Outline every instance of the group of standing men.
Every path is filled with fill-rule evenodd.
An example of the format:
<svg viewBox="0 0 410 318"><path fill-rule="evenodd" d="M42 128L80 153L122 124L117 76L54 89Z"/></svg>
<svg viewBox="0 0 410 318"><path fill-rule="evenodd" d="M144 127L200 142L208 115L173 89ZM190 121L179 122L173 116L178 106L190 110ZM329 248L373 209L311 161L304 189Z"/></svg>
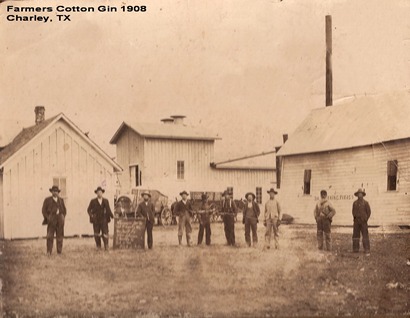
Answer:
<svg viewBox="0 0 410 318"><path fill-rule="evenodd" d="M202 244L204 233L206 246L211 244L211 217L213 210L208 202L209 196L204 192L201 197L202 201L199 211L195 212L191 202L188 198L189 195L187 191L180 192L181 200L176 203L173 213L178 217L178 242L181 247L184 231L185 231L187 245L192 246L191 234L192 230L191 222L194 212L199 214L199 228L197 245ZM44 218L43 225L47 225L47 254L51 255L53 247L54 235L56 235L57 245L57 253L61 255L63 245L65 217L67 213L63 198L59 197L60 190L56 185L49 189L52 195L44 200L42 212ZM104 189L99 187L94 191L97 197L90 201L87 211L93 227L95 241L97 248L101 250L101 237L104 244L104 248L108 251L109 243L108 223L114 216L110 208L109 201L103 197ZM362 188L353 194L359 198L353 204L352 212L353 218L353 252L359 252L360 238L362 234L363 247L367 256L370 255L370 245L367 222L371 214L370 204L363 197L367 195ZM332 204L328 199L326 190L322 190L320 194L321 198L317 203L314 210L314 215L317 225L317 233L318 249L332 251L331 224L336 212ZM279 249L279 233L278 228L281 223L281 206L274 196L278 193L272 187L268 192L270 198L265 204L265 209L263 217L263 223L266 228L264 250L269 249L272 235L274 236L275 248ZM260 211L259 205L255 202L256 196L250 192L245 195L246 200L243 204L243 222L245 229L245 240L248 247L258 245L257 225L259 221ZM223 217L224 229L227 245L232 246L237 246L235 242L235 219L239 209L233 200L231 191L227 190L222 193L223 198L220 213ZM151 194L147 192L142 192L143 201L138 205L136 213L146 219L147 245L150 250L153 246L153 237L152 232L155 220L155 208L151 200Z"/></svg>

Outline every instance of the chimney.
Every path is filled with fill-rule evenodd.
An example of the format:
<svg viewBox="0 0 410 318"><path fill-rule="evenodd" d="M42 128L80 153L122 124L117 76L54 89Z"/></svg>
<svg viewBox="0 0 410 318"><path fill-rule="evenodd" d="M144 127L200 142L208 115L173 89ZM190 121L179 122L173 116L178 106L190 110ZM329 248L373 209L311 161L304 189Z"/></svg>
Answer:
<svg viewBox="0 0 410 318"><path fill-rule="evenodd" d="M183 125L184 119L187 116L179 115L172 115L174 116L170 116L173 120L174 124Z"/></svg>
<svg viewBox="0 0 410 318"><path fill-rule="evenodd" d="M41 123L45 120L45 107L43 106L36 106L34 112L35 110L35 124L37 125Z"/></svg>
<svg viewBox="0 0 410 318"><path fill-rule="evenodd" d="M165 119L161 119L161 122L165 124L170 124L174 123L174 119L170 118L163 118Z"/></svg>
<svg viewBox="0 0 410 318"><path fill-rule="evenodd" d="M283 134L283 145L288 139L288 134Z"/></svg>
<svg viewBox="0 0 410 318"><path fill-rule="evenodd" d="M326 30L326 106L332 106L333 103L332 98L332 82L333 78L332 69L332 19L331 15L327 15L325 18Z"/></svg>

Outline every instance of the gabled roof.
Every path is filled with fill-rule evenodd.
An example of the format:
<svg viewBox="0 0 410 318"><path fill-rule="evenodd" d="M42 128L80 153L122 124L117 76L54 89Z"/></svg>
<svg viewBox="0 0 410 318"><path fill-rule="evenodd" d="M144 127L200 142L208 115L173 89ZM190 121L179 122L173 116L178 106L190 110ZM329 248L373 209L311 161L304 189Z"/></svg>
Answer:
<svg viewBox="0 0 410 318"><path fill-rule="evenodd" d="M21 132L8 144L0 151L0 166L8 159L25 145L33 138L42 131L52 122L59 116L57 115L50 118L37 125L32 126L27 128L23 128Z"/></svg>
<svg viewBox="0 0 410 318"><path fill-rule="evenodd" d="M110 141L111 144L116 144L119 138L126 127L128 127L141 136L146 138L167 139L192 140L213 141L220 138L216 135L202 128L189 126L181 124L146 123L132 122L123 122Z"/></svg>
<svg viewBox="0 0 410 318"><path fill-rule="evenodd" d="M80 137L101 155L110 163L116 171L120 171L123 169L113 160L95 143L89 138L70 120L62 113L59 114L44 121L41 123L24 129L7 145L0 150L0 168L2 168L6 162L16 154L23 148L33 139L55 123L61 120L65 121L73 130L77 132Z"/></svg>
<svg viewBox="0 0 410 318"><path fill-rule="evenodd" d="M405 94L364 97L358 98L352 102L313 110L299 126L294 133L290 135L288 140L278 152L277 156L283 156L331 151L371 145L391 141L410 138L410 93Z"/></svg>

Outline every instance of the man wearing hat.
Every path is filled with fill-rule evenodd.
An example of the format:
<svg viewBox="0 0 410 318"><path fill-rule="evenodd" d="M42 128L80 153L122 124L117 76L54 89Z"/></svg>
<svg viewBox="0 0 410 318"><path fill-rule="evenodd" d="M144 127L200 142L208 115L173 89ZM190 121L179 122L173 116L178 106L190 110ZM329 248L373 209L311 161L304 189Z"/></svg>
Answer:
<svg viewBox="0 0 410 318"><path fill-rule="evenodd" d="M359 252L360 244L360 236L362 233L362 242L363 246L366 256L370 256L370 244L368 230L368 219L370 218L371 212L370 206L368 202L364 200L364 196L366 196L364 189L357 189L359 190L353 194L359 198L353 202L352 212L354 220L353 229L353 252Z"/></svg>
<svg viewBox="0 0 410 318"><path fill-rule="evenodd" d="M227 242L228 246L236 246L235 241L235 216L237 213L237 207L234 201L231 196L232 196L232 191L231 193L228 189L221 194L225 197L222 203L222 208L224 227L225 235Z"/></svg>
<svg viewBox="0 0 410 318"><path fill-rule="evenodd" d="M247 201L245 204L243 215L243 222L245 225L245 241L250 248L251 244L250 232L252 229L252 238L253 246L256 247L258 242L257 229L258 218L260 213L259 205L255 201L256 196L250 192L245 195Z"/></svg>
<svg viewBox="0 0 410 318"><path fill-rule="evenodd" d="M186 191L182 191L179 195L183 198L176 203L174 210L176 215L178 216L178 235L179 245L182 246L182 239L184 228L185 228L187 244L189 246L191 246L191 234L192 230L191 223L191 218L193 215L193 209L191 204L188 200L188 195L189 195Z"/></svg>
<svg viewBox="0 0 410 318"><path fill-rule="evenodd" d="M281 220L281 208L279 202L275 198L276 191L272 188L266 192L270 195L270 199L266 202L265 206L264 221L264 225L266 226L265 241L265 245L264 249L270 249L270 244L272 233L273 229L275 245L275 249L279 249L279 243L278 239L279 237L278 230Z"/></svg>
<svg viewBox="0 0 410 318"><path fill-rule="evenodd" d="M315 207L314 211L314 215L317 225L317 235L318 249L323 251L323 236L325 237L326 247L326 251L331 251L332 247L331 238L331 223L334 216L336 212L332 204L328 199L326 190L321 190L320 193L321 198Z"/></svg>
<svg viewBox="0 0 410 318"><path fill-rule="evenodd" d="M209 206L208 199L209 197L206 192L201 195L201 204L199 214L199 223L200 221L198 236L198 245L201 245L203 240L204 233L205 231L206 239L206 245L210 246L211 240L211 228L210 223L211 223L210 219L211 215L210 204Z"/></svg>
<svg viewBox="0 0 410 318"><path fill-rule="evenodd" d="M141 195L143 197L143 201L138 205L137 209L136 214L142 216L146 219L147 244L149 249L152 249L153 245L153 237L152 233L153 227L155 220L155 209L154 205L150 200L152 195L148 192L142 192Z"/></svg>
<svg viewBox="0 0 410 318"><path fill-rule="evenodd" d="M109 201L103 197L104 190L100 186L94 191L97 197L91 200L88 207L87 211L90 217L90 221L93 225L94 236L97 248L101 250L101 237L102 237L104 245L105 250L108 250L109 242L109 235L108 224L114 216L110 208Z"/></svg>
<svg viewBox="0 0 410 318"><path fill-rule="evenodd" d="M47 223L47 254L51 255L53 247L54 236L56 233L57 249L57 253L61 255L62 251L64 234L64 225L66 213L66 208L63 199L59 197L60 190L57 186L53 186L49 190L52 194L52 196L46 198L43 203L42 212L44 219L43 224L46 225Z"/></svg>

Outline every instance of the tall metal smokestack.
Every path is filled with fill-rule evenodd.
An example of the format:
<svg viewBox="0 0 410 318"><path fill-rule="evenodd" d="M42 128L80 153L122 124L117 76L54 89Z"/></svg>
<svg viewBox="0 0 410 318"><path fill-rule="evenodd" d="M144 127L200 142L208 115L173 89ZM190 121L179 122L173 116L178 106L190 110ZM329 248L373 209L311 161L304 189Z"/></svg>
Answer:
<svg viewBox="0 0 410 318"><path fill-rule="evenodd" d="M326 30L326 106L332 106L333 102L332 83L333 79L332 68L332 19L331 15L327 15L325 18Z"/></svg>

